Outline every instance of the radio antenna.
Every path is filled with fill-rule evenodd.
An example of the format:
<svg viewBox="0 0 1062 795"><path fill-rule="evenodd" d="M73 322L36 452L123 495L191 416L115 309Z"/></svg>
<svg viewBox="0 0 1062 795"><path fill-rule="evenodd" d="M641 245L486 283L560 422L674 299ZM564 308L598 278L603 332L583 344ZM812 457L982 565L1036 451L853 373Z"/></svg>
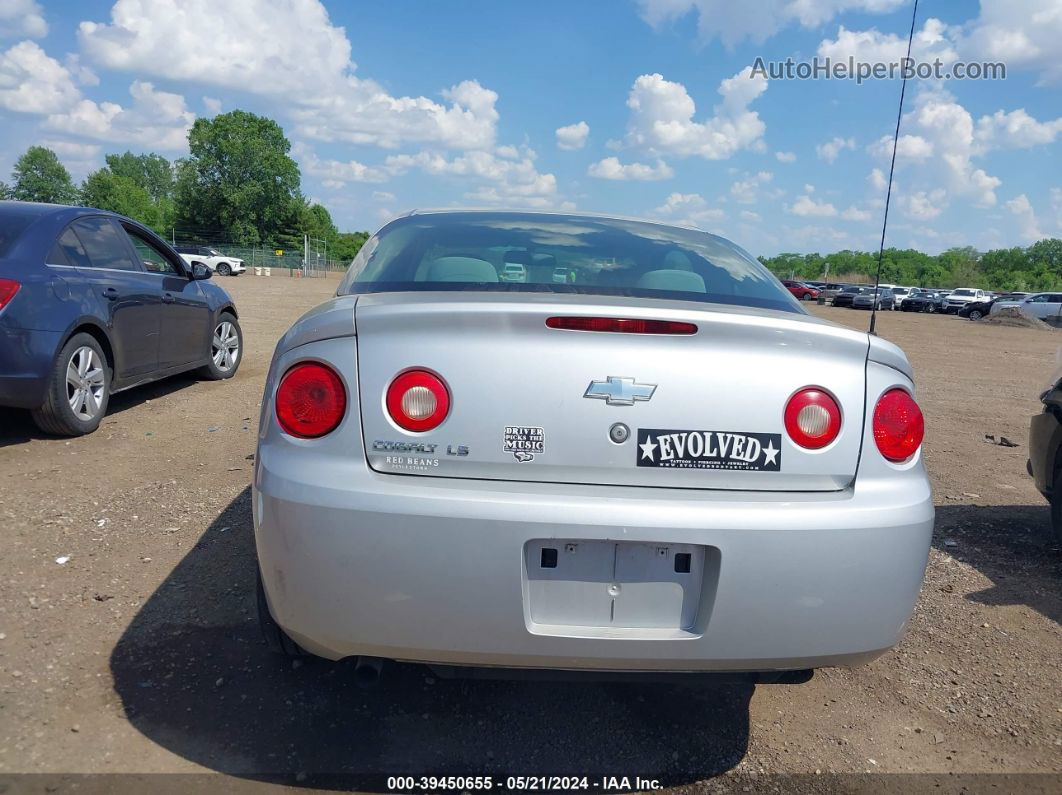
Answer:
<svg viewBox="0 0 1062 795"><path fill-rule="evenodd" d="M911 64L911 54L918 7L918 0L914 0L907 50L907 57L903 64L901 93L895 131L882 230L875 280L874 294L869 329L869 334L876 334L876 315L877 309L884 248L891 195L902 116L908 72Z"/></svg>

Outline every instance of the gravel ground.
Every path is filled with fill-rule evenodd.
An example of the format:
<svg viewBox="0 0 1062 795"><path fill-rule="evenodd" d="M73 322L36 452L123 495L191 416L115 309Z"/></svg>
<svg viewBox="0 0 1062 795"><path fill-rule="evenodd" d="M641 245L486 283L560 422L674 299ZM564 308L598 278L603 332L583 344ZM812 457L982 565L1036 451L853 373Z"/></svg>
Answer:
<svg viewBox="0 0 1062 795"><path fill-rule="evenodd" d="M927 427L925 454L939 510L934 545L921 598L905 642L868 667L821 670L808 685L694 689L672 686L438 681L417 666L393 666L383 687L368 691L354 688L349 669L310 661L297 666L271 657L260 641L254 617L254 562L248 486L262 384L274 343L292 320L333 291L335 280L223 279L240 309L247 347L239 374L218 384L183 376L117 396L99 432L83 439L55 440L38 434L24 413L0 410L0 520L5 546L0 578L0 775L18 773L222 772L254 781L290 775L296 783L314 784L319 773L623 773L658 779L666 785L724 791L772 789L901 791L940 780L837 776L870 772L939 774L972 773L1054 773L1055 778L1021 779L1021 787L1060 792L1062 767L1062 554L1050 532L1047 509L1025 472L1028 421L1062 344L1062 332L992 326L939 316L881 313L878 333L904 347L914 365ZM867 313L816 306L815 313L863 329ZM984 434L1009 437L1018 447L988 444Z"/></svg>

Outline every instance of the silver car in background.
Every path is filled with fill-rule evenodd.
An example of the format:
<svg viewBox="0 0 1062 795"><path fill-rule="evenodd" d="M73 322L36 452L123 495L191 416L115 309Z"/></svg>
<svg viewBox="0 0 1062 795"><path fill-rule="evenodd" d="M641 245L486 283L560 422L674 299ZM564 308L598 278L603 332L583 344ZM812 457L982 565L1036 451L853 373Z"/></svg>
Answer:
<svg viewBox="0 0 1062 795"><path fill-rule="evenodd" d="M1062 293L1049 293L1045 292L1026 295L1016 300L1012 299L1001 299L992 304L990 311L990 316L1006 308L1019 308L1021 312L1029 317L1048 321L1057 322L1062 314Z"/></svg>
<svg viewBox="0 0 1062 795"><path fill-rule="evenodd" d="M746 672L766 680L817 667L868 662L900 641L917 598L928 554L934 511L921 453L923 425L905 355L891 343L811 316L755 258L719 236L654 223L584 215L455 211L414 213L389 223L364 245L332 298L296 322L276 347L265 389L255 467L253 505L260 578L260 621L274 648L332 659L359 658L358 669L377 670L383 658L441 666L644 672ZM502 274L511 262L527 263L524 281L504 281ZM558 284L559 267L572 276Z"/></svg>

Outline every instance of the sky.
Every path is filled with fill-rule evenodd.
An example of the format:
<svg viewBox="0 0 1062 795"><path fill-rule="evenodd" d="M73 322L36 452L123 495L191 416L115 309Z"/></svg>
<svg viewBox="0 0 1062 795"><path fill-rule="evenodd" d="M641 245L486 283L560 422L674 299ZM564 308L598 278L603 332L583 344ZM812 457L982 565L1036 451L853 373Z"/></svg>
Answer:
<svg viewBox="0 0 1062 795"><path fill-rule="evenodd" d="M538 0L532 3L470 0L410 0L382 3L305 0L54 0L0 0L0 180L30 144L53 147L78 181L101 165L106 152L155 151L173 159L187 155L186 132L195 119L239 108L275 118L285 130L302 173L304 195L327 206L341 230L377 229L391 217L415 208L494 207L587 211L672 221L722 234L756 254L878 248L901 80L785 80L753 71L757 63L824 58L889 63L904 54L912 9L911 0ZM954 246L1005 248L1062 233L1062 0L920 0L913 55L920 61L1005 63L1006 80L915 79L908 83L886 244L935 252Z"/></svg>

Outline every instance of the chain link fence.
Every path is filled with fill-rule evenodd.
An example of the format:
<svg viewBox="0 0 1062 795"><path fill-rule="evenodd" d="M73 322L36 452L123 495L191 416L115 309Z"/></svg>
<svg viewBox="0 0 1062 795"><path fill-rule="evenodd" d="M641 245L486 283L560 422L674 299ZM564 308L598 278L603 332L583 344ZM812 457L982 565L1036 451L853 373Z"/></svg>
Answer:
<svg viewBox="0 0 1062 795"><path fill-rule="evenodd" d="M320 239L306 237L247 245L227 239L224 235L205 230L197 230L174 228L169 233L170 243L176 247L201 247L214 250L221 255L243 260L249 272L259 275L274 275L274 268L282 275L294 277L319 277L329 272L344 272L350 262L330 258L326 241Z"/></svg>

